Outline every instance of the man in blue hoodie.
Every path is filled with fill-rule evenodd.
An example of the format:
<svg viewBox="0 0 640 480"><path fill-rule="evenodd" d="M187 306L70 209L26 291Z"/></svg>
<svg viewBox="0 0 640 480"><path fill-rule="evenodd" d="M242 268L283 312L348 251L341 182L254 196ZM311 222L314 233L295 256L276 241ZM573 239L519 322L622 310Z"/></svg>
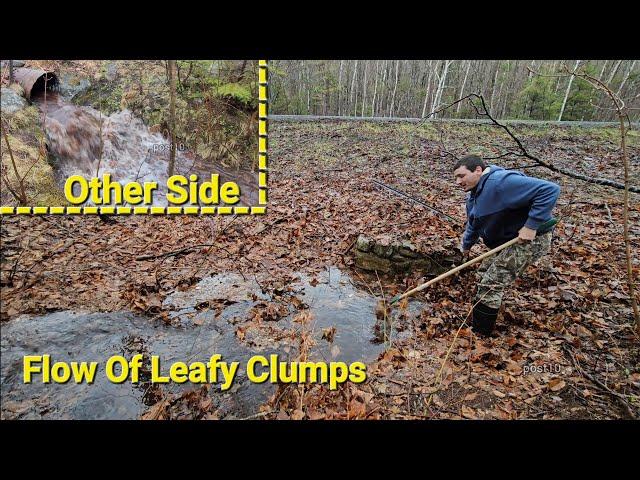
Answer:
<svg viewBox="0 0 640 480"><path fill-rule="evenodd" d="M458 161L454 167L455 182L469 193L466 203L467 223L460 248L467 257L471 248L481 237L486 246L492 249L519 236L519 242L484 260L478 270L479 283L474 303L472 328L476 333L487 336L493 331L505 289L531 264L547 253L550 247L552 227L538 228L552 218L552 212L560 192L560 187L555 183L530 177L516 171L504 169L494 165L487 165L479 156L469 155Z"/></svg>

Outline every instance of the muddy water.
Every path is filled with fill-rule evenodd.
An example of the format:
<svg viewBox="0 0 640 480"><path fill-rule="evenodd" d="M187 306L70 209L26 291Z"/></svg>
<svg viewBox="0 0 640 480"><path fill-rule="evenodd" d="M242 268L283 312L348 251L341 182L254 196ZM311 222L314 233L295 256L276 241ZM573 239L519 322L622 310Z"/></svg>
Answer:
<svg viewBox="0 0 640 480"><path fill-rule="evenodd" d="M319 283L314 286L309 277L303 276L294 285L301 294L301 298L309 308L312 315L312 325L316 346L311 356L317 360L353 362L358 361L371 362L384 350L385 345L377 341L374 329L376 323L375 308L378 298L371 295L369 291L357 285L351 277L337 268L331 268L318 276ZM323 331L332 327L336 329L334 341L330 343L322 339ZM418 316L421 309L421 302L410 304L409 314ZM403 332L398 332L391 324L391 341L403 337Z"/></svg>
<svg viewBox="0 0 640 480"><path fill-rule="evenodd" d="M170 143L159 133L154 133L138 118L127 109L105 116L92 107L71 105L59 92L35 92L32 99L45 117L44 126L50 151L53 157L57 181L61 187L70 175L81 175L86 178L101 177L105 173L111 174L111 179L122 184L129 182L158 182L158 189L154 194L154 205L166 207L166 183L170 152ZM241 204L252 205L257 203L257 181L251 172L233 172L203 161L184 148L176 150L175 173L183 175L197 174L200 181L209 181L212 173L219 173L221 182L232 180L238 183L241 191ZM79 185L74 190L75 195L79 193Z"/></svg>
<svg viewBox="0 0 640 480"><path fill-rule="evenodd" d="M378 298L373 296L369 291L356 284L348 274L335 267L331 267L313 278L301 274L290 286L289 299L294 297L301 301L301 307L290 306L289 313L274 323L281 330L302 328L293 321L301 310L309 310L311 318L306 329L312 333L315 343L309 357L313 360L352 362L357 361L372 362L386 346L378 340L375 333L376 318L374 314ZM169 306L175 311L174 316L179 317L192 315L198 308L213 302L225 301L234 302L232 309L226 308L223 316L229 317L232 310L240 310L243 314L252 306L261 301L269 301L274 299L263 292L255 279L249 276L244 277L236 273L226 273L203 279L194 288L187 291L174 293L165 300L165 307ZM418 316L422 308L422 302L410 302L407 314ZM404 333L397 331L392 324L390 341L403 338ZM331 342L323 338L323 332L335 327L335 333ZM238 307L235 302L245 302L250 298L255 298L254 302ZM255 343L262 346L265 339L260 338ZM239 318L230 318L234 324Z"/></svg>
<svg viewBox="0 0 640 480"><path fill-rule="evenodd" d="M188 291L176 292L165 300L165 307L172 309L173 322L168 325L129 313L87 313L59 312L42 316L21 316L3 325L1 331L1 376L2 418L136 419L158 400L150 395L148 385L125 383L118 385L109 382L104 375L104 365L109 357L120 354L130 359L136 352L159 355L164 365L179 361L207 361L212 354L221 354L223 361L240 361L237 379L230 391L222 392L218 383L211 386L210 395L221 418L242 418L256 412L276 389L270 383L259 385L248 382L244 369L251 355L279 354L282 361L295 358L296 344L278 333L301 328L293 320L301 308L309 310L312 319L309 325L316 343L310 354L312 360L371 362L386 346L373 342L375 296L357 286L348 275L332 267L313 279L302 275L292 285L290 294L303 302L302 306L293 307L279 321L267 322L273 329L247 329L246 337L241 342L236 335L237 326L246 326L252 307L271 300L254 279L231 273L206 278ZM22 356L48 353L54 361L97 361L99 368L95 383L91 385L70 383L63 385L35 383L27 385L22 383ZM163 394L177 394L196 387L188 383L161 385ZM336 327L332 343L322 338L323 329ZM413 314L419 314L420 305L413 304Z"/></svg>
<svg viewBox="0 0 640 480"><path fill-rule="evenodd" d="M1 366L2 378L2 415L6 418L136 419L155 401L145 396L147 385L126 383L116 384L109 382L104 374L104 365L110 356L119 355L129 358L140 351L140 345L151 354L160 356L163 365L179 361L207 361L212 354L221 353L225 361L242 361L250 356L251 352L236 341L232 332L226 332L213 321L189 328L174 328L153 324L149 319L126 313L101 313L85 314L69 312L58 312L47 316L15 319L2 328ZM35 383L24 385L22 381L22 361L23 355L50 354L53 361L97 361L100 368L93 385L69 383L64 385ZM231 412L240 416L254 411L254 406L263 403L268 398L269 386L251 384L241 377L229 391L221 392L218 384L212 384L213 397L223 416ZM161 386L164 393L176 393L195 388L192 384Z"/></svg>

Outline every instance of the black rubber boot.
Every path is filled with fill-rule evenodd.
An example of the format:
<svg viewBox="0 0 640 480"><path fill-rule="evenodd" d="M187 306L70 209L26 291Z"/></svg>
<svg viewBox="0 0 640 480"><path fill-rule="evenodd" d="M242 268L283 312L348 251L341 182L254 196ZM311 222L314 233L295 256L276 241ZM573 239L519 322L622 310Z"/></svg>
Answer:
<svg viewBox="0 0 640 480"><path fill-rule="evenodd" d="M489 336L494 329L499 309L489 307L479 302L473 309L473 315L472 330L477 334L485 336Z"/></svg>

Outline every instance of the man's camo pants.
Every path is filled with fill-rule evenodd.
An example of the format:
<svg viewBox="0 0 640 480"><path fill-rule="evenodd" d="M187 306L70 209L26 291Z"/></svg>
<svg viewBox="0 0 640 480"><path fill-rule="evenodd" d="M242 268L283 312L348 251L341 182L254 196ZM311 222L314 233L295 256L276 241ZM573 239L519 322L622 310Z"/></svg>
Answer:
<svg viewBox="0 0 640 480"><path fill-rule="evenodd" d="M476 273L479 282L475 302L480 302L492 308L500 308L505 289L513 283L517 277L521 275L527 267L537 261L549 251L551 245L552 231L536 236L532 242L517 243L503 250L496 255L487 258L482 261Z"/></svg>

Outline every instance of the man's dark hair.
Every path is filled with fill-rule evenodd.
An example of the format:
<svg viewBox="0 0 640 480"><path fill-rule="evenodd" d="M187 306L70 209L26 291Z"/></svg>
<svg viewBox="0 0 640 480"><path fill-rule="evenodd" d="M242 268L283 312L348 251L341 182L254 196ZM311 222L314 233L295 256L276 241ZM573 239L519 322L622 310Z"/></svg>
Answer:
<svg viewBox="0 0 640 480"><path fill-rule="evenodd" d="M486 163L482 159L482 158L477 155L468 155L458 160L453 169L454 171L463 166L464 166L469 170L473 172L479 165L483 170L487 167Z"/></svg>

